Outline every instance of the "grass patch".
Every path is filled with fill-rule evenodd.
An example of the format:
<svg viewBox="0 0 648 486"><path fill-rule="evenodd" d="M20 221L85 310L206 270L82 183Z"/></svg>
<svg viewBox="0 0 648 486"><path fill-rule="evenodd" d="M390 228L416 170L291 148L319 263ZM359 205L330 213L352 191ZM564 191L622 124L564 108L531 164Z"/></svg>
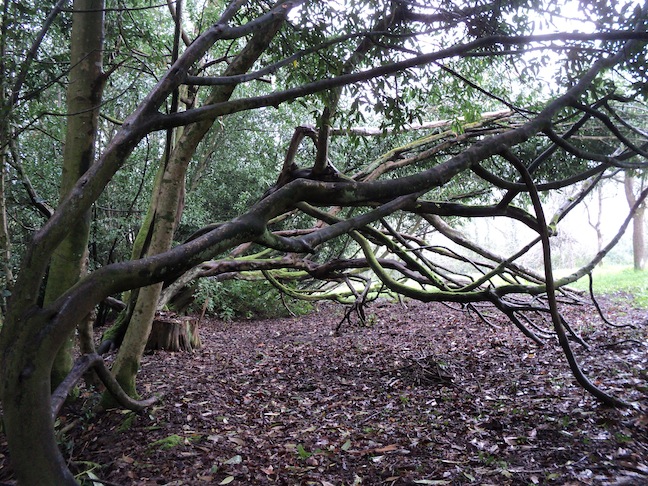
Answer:
<svg viewBox="0 0 648 486"><path fill-rule="evenodd" d="M153 449L154 448L162 450L169 450L176 447L184 444L187 442L185 438L174 434L169 436L151 443L149 447Z"/></svg>
<svg viewBox="0 0 648 486"><path fill-rule="evenodd" d="M633 305L640 308L648 308L648 270L640 271L635 271L633 268L613 266L603 266L594 270L594 290L596 295L605 295L613 298L617 300L629 301ZM589 279L585 277L570 285L570 286L577 289L587 291L589 287Z"/></svg>

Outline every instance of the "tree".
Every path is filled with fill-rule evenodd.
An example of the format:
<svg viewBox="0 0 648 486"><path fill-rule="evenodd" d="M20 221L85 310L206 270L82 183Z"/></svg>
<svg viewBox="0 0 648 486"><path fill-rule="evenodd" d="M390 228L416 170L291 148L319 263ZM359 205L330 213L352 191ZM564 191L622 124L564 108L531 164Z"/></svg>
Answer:
<svg viewBox="0 0 648 486"><path fill-rule="evenodd" d="M624 190L628 204L634 211L632 222L633 264L635 270L640 271L644 269L645 265L645 249L644 226L645 203L637 204L636 185L636 179L632 171L629 170L625 172L624 183ZM642 183L639 187L639 194L642 193Z"/></svg>
<svg viewBox="0 0 648 486"><path fill-rule="evenodd" d="M618 238L612 241L587 265L569 277L555 281L552 274L550 238L561 219L595 187L602 173L616 167L644 169L647 141L614 117L626 100L602 76L609 69L623 70L629 81L626 94L639 98L644 95L646 12L640 8L599 6L587 12L605 25L595 33L532 33L532 13L515 3L427 8L404 2L358 2L342 7L324 2L280 2L274 6L234 1L159 75L159 81L128 116L41 228L33 234L22 258L0 338L1 393L5 428L17 477L21 484L75 484L55 443L54 420L61 399L82 372L92 367L121 404L138 410L149 403L130 399L96 354L84 354L51 398L51 373L56 356L76 326L104 299L124 291L154 286L152 293L201 263L217 259L231 271L263 271L267 279L286 292L314 298L330 297L334 292L295 291L287 282L308 277L338 284L354 280L366 283L364 291L350 290L361 314L363 300L376 289L375 280L392 292L425 301L490 302L508 316L531 340L542 341L528 324L528 313L548 316L553 328L542 332L556 334L578 383L606 404L624 404L586 379L570 347L569 336L583 342L559 313L555 292L591 270ZM203 227L177 247L167 244L175 228L179 191L164 191L161 209L162 237L148 252L94 269L52 301L43 304L38 295L54 252L149 133L186 127L169 152L181 153L183 137L193 148L181 154L189 158L208 127L219 118L242 112L282 106L301 99L316 111L317 125L295 131L275 185L238 216ZM374 111L380 116L384 136L453 109L457 115L433 133L401 143L357 171L342 174L332 163L331 139L336 127L342 132ZM510 256L495 255L447 224L444 218L509 217L534 230L538 237ZM524 57L540 51L566 53L566 60L559 68L560 92L531 106L530 101L491 89L483 73L518 65L524 83L549 66L549 60ZM586 180L591 182L548 220L541 205L540 191L555 190ZM543 276L518 265L520 256L541 243L545 266ZM186 161L173 166L170 156L163 159L161 184L182 186ZM515 118L479 125L479 107L489 104L515 111ZM204 104L165 111L181 87L196 89ZM588 143L586 135L597 129L607 131L625 148L618 153ZM426 243L429 227L445 235L472 257ZM138 348L147 332L146 323L134 329L130 360L124 367L130 376L136 372ZM267 88L257 93L240 92L234 87L273 75ZM309 166L299 166L297 155L308 140L314 141ZM471 266L474 272L437 263L440 257ZM520 295L544 297L545 301L521 300ZM636 210L648 193L643 191L632 208ZM208 58L211 52L226 52L221 59ZM425 222L425 231L417 235L413 229ZM206 85L220 95L202 94ZM220 61L229 67L215 73ZM356 272L371 269L373 277Z"/></svg>
<svg viewBox="0 0 648 486"><path fill-rule="evenodd" d="M45 18L35 5L26 3L19 6L4 1L2 9L2 22L0 32L0 69L2 73L0 100L0 161L2 165L0 176L0 239L3 291L0 300L4 303L5 298L10 294L13 283L12 246L7 208L8 190L6 183L9 168L13 167L18 173L32 204L47 218L51 213L51 209L39 196L23 170L18 142L19 131L14 130L13 126L21 116L25 116L24 105L37 101L40 90L45 88L52 82L50 74L40 66L34 67L35 56L63 5L64 1L59 1ZM34 29L39 29L33 39L29 38L24 29L12 27L12 21L18 24L22 22L29 23L29 18L36 22ZM34 75L34 79L30 79L30 74Z"/></svg>
<svg viewBox="0 0 648 486"><path fill-rule="evenodd" d="M103 14L104 4L102 0L75 0L74 5L75 15L72 27L70 68L67 96L67 125L60 190L61 200L65 198L76 182L85 172L93 161L98 127L98 119L105 77L102 71L103 51ZM52 255L44 298L44 304L48 305L76 283L84 272L87 265L90 224L90 211L88 210L77 221ZM53 365L52 385L56 387L62 382L71 370L73 362L73 340L71 335ZM94 348L90 329L80 329L80 333L85 336L83 352L92 352ZM85 321L89 322L89 315Z"/></svg>
<svg viewBox="0 0 648 486"><path fill-rule="evenodd" d="M154 189L149 215L150 225L143 227L137 240L146 241L146 248L138 249L139 254L134 257L140 257L162 253L170 249L174 233L182 211L186 170L198 144L204 137L213 124L214 119L207 119L190 126L179 134L177 142L169 146ZM136 397L135 380L140 360L150 332L162 287L161 282L142 289L137 293L137 297L124 339L113 368L116 378L127 393ZM275 20L262 28L252 36L251 40L236 58L228 64L223 76L229 77L244 74L265 50L282 22ZM204 103L209 105L226 101L231 95L236 85L214 87ZM171 135L167 140L171 143Z"/></svg>
<svg viewBox="0 0 648 486"><path fill-rule="evenodd" d="M603 200L604 200L602 187L600 185L593 195L593 201L596 205L596 209L591 208L590 204L586 204L584 205L587 215L587 221L590 227L595 231L597 239L597 253L602 250L604 241L602 229L601 229L603 205Z"/></svg>

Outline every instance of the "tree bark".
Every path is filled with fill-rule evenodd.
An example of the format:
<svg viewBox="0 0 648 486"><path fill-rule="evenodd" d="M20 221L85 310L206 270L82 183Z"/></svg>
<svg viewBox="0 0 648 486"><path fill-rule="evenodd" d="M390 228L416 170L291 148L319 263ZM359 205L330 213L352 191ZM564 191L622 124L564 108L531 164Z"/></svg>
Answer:
<svg viewBox="0 0 648 486"><path fill-rule="evenodd" d="M22 386L7 390L13 397L4 403L4 425L7 436L11 438L9 445L11 461L19 485L57 486L76 485L76 481L69 471L65 462L58 449L58 445L54 434L54 422L51 416L50 384L49 367L37 364L37 371L22 382ZM24 410L29 410L29 420L24 420ZM19 373L23 370L11 369L9 373Z"/></svg>
<svg viewBox="0 0 648 486"><path fill-rule="evenodd" d="M633 227L632 237L633 249L633 268L638 271L644 270L645 266L645 249L644 226L645 204L641 204L637 209L632 219ZM626 171L624 179L624 188L627 201L630 208L635 206L637 199L634 191L635 181L634 174L630 171Z"/></svg>
<svg viewBox="0 0 648 486"><path fill-rule="evenodd" d="M190 317L166 315L163 313L157 316L154 320L147 344L146 350L163 350L177 352L190 352L202 346L199 334L199 327L200 319L195 317Z"/></svg>
<svg viewBox="0 0 648 486"><path fill-rule="evenodd" d="M65 199L80 177L88 170L93 161L98 122L99 108L101 102L104 80L102 69L104 5L104 0L76 0L74 4L74 13L71 38L71 67L67 92L67 126L61 179L59 192L61 201ZM86 211L71 229L68 234L55 251L52 256L45 293L44 304L49 304L74 285L85 271L88 252L88 243L90 224L90 212ZM65 377L73 366L72 352L74 343L72 335L57 356L52 369L52 385L54 389Z"/></svg>
<svg viewBox="0 0 648 486"><path fill-rule="evenodd" d="M174 232L181 215L180 207L184 192L184 184L187 167L198 145L214 123L214 118L197 123L186 128L171 151L162 169L162 173L157 182L148 212L152 223L145 228L146 236L138 234L137 241L151 241L145 254L154 255L167 251L171 246ZM121 347L113 366L113 372L121 385L131 396L136 397L135 379L151 329L162 288L162 283L141 289ZM281 18L272 23L265 29L255 34L243 50L225 71L225 76L246 73L265 50L283 22ZM208 105L224 101L230 98L236 85L215 87L204 104ZM111 403L110 397L105 395L102 402L106 405Z"/></svg>
<svg viewBox="0 0 648 486"><path fill-rule="evenodd" d="M0 277L0 289L5 289L10 290L13 282L13 278L11 262L11 245L8 228L7 221L5 190L5 167L7 167L8 151L8 147L10 138L9 121L9 113L11 108L6 95L7 88L3 81L0 86L0 148L0 183L0 264L4 275ZM3 4L2 18L3 20L0 35L0 73L6 73L5 59L7 54L6 49L8 22L6 21L8 12L8 1ZM4 310L5 296L0 296L0 327L2 326Z"/></svg>
<svg viewBox="0 0 648 486"><path fill-rule="evenodd" d="M6 150L2 150L2 154L0 154L0 260L1 264L0 287L0 291L6 290L10 292L13 282L13 272L11 262L11 242L8 228L6 207L5 186L6 177L5 172L5 159L7 155ZM0 327L2 324L2 318L5 299L5 295L0 295ZM5 132L5 127L0 127L0 131ZM0 124L5 125L1 121Z"/></svg>
<svg viewBox="0 0 648 486"><path fill-rule="evenodd" d="M19 359L8 360L3 396L4 422L9 442L11 458L19 484L32 485L72 485L76 483L60 454L54 434L54 423L50 413L52 378L57 385L72 367L71 338L62 348L42 346L30 341L30 333L22 333L18 341L11 344L24 350L31 349ZM102 83L101 63L103 36L103 0L75 0L71 40L71 69L68 90L68 123L60 192L62 200L93 160L99 101L101 97ZM85 263L89 224L88 212L77 223L53 255L45 297L45 302L51 302L77 282ZM29 420L24 420L25 410L29 413Z"/></svg>

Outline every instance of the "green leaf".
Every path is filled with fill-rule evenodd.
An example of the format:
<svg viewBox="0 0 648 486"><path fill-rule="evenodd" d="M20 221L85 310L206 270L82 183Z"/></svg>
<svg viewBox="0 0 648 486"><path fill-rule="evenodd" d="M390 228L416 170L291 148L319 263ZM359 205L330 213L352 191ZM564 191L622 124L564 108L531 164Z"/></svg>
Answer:
<svg viewBox="0 0 648 486"><path fill-rule="evenodd" d="M307 451L306 451L302 444L298 444L296 448L298 454L301 459L306 459L309 457L313 454Z"/></svg>
<svg viewBox="0 0 648 486"><path fill-rule="evenodd" d="M234 476L228 476L219 483L221 485L226 485L231 483L235 479Z"/></svg>

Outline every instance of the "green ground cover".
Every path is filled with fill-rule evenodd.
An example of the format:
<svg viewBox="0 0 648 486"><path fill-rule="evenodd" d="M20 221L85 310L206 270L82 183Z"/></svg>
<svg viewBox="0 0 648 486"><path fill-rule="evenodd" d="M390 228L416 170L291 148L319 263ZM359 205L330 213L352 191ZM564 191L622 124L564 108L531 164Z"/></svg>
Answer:
<svg viewBox="0 0 648 486"><path fill-rule="evenodd" d="M604 265L594 270L594 289L597 294L610 296L611 298L629 299L633 306L643 308L648 308L648 270L640 271L636 271L632 267L622 266ZM574 289L587 290L589 285L589 279L585 277L571 285Z"/></svg>

